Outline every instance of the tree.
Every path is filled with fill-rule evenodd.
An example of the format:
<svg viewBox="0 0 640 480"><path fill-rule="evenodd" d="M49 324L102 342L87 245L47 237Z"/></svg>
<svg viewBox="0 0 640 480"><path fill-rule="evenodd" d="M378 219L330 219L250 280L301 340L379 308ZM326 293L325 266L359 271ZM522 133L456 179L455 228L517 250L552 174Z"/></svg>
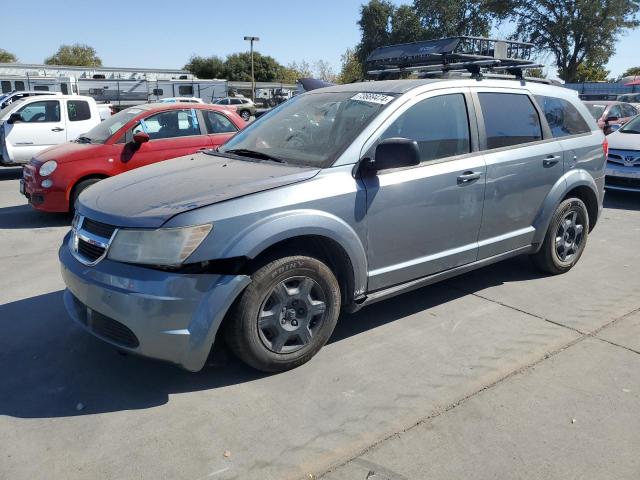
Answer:
<svg viewBox="0 0 640 480"><path fill-rule="evenodd" d="M250 52L243 52L230 55L226 58L225 66L226 76L228 80L237 81L251 81L251 56ZM263 55L257 52L254 52L255 81L266 82L277 81L282 71L282 66L272 57Z"/></svg>
<svg viewBox="0 0 640 480"><path fill-rule="evenodd" d="M72 45L61 45L55 54L45 59L44 63L50 65L90 66L97 67L102 66L102 61L97 55L95 49L85 44L76 43Z"/></svg>
<svg viewBox="0 0 640 480"><path fill-rule="evenodd" d="M0 48L0 63L13 63L17 62L17 57L12 53L6 50Z"/></svg>
<svg viewBox="0 0 640 480"><path fill-rule="evenodd" d="M420 18L413 7L408 5L402 5L395 9L391 17L391 30L388 41L392 44L407 43L425 39L427 35L426 31L423 27Z"/></svg>
<svg viewBox="0 0 640 480"><path fill-rule="evenodd" d="M480 36L488 36L494 23L505 17L509 11L508 5L509 1L493 0L414 0L414 11L419 18L422 26L425 30L424 36L430 39L463 35Z"/></svg>
<svg viewBox="0 0 640 480"><path fill-rule="evenodd" d="M603 66L605 62L602 60L595 60L588 58L577 67L576 82L598 82L607 81L610 71L606 70Z"/></svg>
<svg viewBox="0 0 640 480"><path fill-rule="evenodd" d="M627 77L640 76L640 67L632 67L628 69L621 75L622 78Z"/></svg>
<svg viewBox="0 0 640 480"><path fill-rule="evenodd" d="M370 0L368 4L361 6L361 15L358 24L362 33L361 40L356 49L356 55L359 61L363 64L369 54L377 48L388 44L391 36L390 23L396 7L387 0Z"/></svg>
<svg viewBox="0 0 640 480"><path fill-rule="evenodd" d="M529 40L535 44L538 50L551 52L555 58L559 77L568 82L579 81L586 68L601 67L615 51L615 43L623 32L639 25L636 15L640 8L639 0L513 0L511 16L517 24L517 36ZM582 64L589 61L591 65L580 70Z"/></svg>
<svg viewBox="0 0 640 480"><path fill-rule="evenodd" d="M362 80L364 76L362 65L357 57L354 49L347 49L345 53L341 57L341 71L338 77L337 81L342 84L351 83Z"/></svg>
<svg viewBox="0 0 640 480"><path fill-rule="evenodd" d="M225 70L225 62L220 58L216 56L204 57L193 55L189 60L189 61L184 67L184 69L195 75L199 78L205 79L224 78L226 73Z"/></svg>
<svg viewBox="0 0 640 480"><path fill-rule="evenodd" d="M335 83L337 80L337 76L331 66L327 61L323 60L318 60L314 62L313 67L314 77L325 81Z"/></svg>
<svg viewBox="0 0 640 480"><path fill-rule="evenodd" d="M297 73L297 78L304 78L313 77L313 73L310 64L306 60L302 60L299 64L295 61L289 64L288 68L293 71Z"/></svg>

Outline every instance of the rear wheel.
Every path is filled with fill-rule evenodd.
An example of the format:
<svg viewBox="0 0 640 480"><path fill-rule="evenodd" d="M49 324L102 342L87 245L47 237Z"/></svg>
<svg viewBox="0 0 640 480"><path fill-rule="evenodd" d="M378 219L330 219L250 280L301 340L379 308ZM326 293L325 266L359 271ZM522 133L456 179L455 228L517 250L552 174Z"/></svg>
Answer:
<svg viewBox="0 0 640 480"><path fill-rule="evenodd" d="M251 115L249 111L248 110L244 110L240 112L240 115L242 119L248 122L250 119Z"/></svg>
<svg viewBox="0 0 640 480"><path fill-rule="evenodd" d="M340 288L333 272L322 262L312 257L292 256L271 261L257 270L252 276L252 283L247 287L231 312L225 328L225 337L230 348L239 358L256 369L268 372L277 372L292 369L310 360L328 340L335 327L340 311Z"/></svg>
<svg viewBox="0 0 640 480"><path fill-rule="evenodd" d="M76 204L80 193L92 185L102 180L98 178L93 178L89 179L83 181L76 184L73 190L70 203L70 214L74 212L76 208Z"/></svg>
<svg viewBox="0 0 640 480"><path fill-rule="evenodd" d="M585 205L579 198L569 198L560 203L556 210L549 226L542 246L539 252L531 256L535 266L548 273L555 274L564 273L572 268L579 260L587 243L589 228L589 216Z"/></svg>

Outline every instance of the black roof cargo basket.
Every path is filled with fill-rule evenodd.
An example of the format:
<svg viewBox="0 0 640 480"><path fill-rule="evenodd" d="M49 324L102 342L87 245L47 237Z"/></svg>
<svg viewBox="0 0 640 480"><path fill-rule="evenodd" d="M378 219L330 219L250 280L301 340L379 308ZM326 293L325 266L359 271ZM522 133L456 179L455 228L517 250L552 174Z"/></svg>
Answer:
<svg viewBox="0 0 640 480"><path fill-rule="evenodd" d="M504 71L522 79L522 69L542 67L530 59L534 45L530 43L466 36L460 36L436 40L424 41L381 47L373 51L366 60L365 65L368 75L376 77L391 77L394 73L413 72L432 74L456 71L469 71L473 76L481 77L483 70Z"/></svg>

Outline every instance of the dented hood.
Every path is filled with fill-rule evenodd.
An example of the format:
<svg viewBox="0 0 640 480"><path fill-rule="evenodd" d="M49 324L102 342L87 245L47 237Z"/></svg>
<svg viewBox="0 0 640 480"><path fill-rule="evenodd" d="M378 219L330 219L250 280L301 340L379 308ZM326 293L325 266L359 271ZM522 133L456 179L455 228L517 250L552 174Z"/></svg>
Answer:
<svg viewBox="0 0 640 480"><path fill-rule="evenodd" d="M202 153L150 165L99 182L82 193L79 198L79 212L94 220L122 227L157 228L177 214L238 197L307 180L320 172L315 168L296 166L264 161L237 160Z"/></svg>

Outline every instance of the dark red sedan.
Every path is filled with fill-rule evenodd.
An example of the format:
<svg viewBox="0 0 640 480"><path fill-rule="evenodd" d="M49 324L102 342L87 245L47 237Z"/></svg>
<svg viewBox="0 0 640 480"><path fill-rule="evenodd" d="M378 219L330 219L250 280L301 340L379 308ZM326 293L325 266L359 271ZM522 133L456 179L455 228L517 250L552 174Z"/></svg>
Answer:
<svg viewBox="0 0 640 480"><path fill-rule="evenodd" d="M234 112L220 106L201 104L147 104L129 108L114 115L73 141L46 149L33 158L24 168L20 189L36 209L49 212L67 212L72 210L76 199L81 191L102 179L153 163L194 153L201 150L212 149L224 143L247 123Z"/></svg>

